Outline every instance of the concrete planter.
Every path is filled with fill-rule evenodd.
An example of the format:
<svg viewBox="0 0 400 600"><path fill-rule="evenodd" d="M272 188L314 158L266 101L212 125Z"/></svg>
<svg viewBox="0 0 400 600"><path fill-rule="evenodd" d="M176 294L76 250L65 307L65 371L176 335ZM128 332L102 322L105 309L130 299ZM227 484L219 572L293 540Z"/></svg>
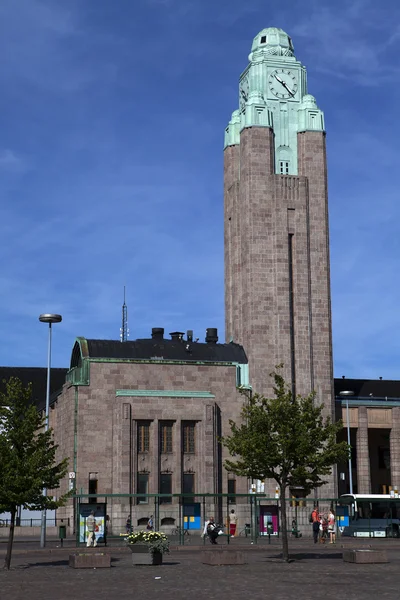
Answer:
<svg viewBox="0 0 400 600"><path fill-rule="evenodd" d="M161 565L163 557L162 553L158 552L149 552L148 546L143 544L130 544L129 547L132 553L132 565Z"/></svg>
<svg viewBox="0 0 400 600"><path fill-rule="evenodd" d="M69 566L76 569L85 568L110 568L111 564L111 558L110 554L98 553L82 553L80 554L75 554L69 555Z"/></svg>

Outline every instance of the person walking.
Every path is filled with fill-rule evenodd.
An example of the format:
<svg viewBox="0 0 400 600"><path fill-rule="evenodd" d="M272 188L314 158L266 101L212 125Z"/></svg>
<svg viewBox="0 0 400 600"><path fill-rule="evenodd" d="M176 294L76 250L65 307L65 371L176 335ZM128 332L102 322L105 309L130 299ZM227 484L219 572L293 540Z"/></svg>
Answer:
<svg viewBox="0 0 400 600"><path fill-rule="evenodd" d="M130 514L127 518L125 528L126 526L126 533L129 534L131 533L131 518Z"/></svg>
<svg viewBox="0 0 400 600"><path fill-rule="evenodd" d="M234 509L231 509L231 511L229 515L229 534L231 538L234 538L236 533L238 519Z"/></svg>
<svg viewBox="0 0 400 600"><path fill-rule="evenodd" d="M325 541L328 537L328 522L326 516L327 515L320 515L320 543L325 543Z"/></svg>
<svg viewBox="0 0 400 600"><path fill-rule="evenodd" d="M153 531L154 528L153 515L150 515L150 517L147 524L147 530Z"/></svg>
<svg viewBox="0 0 400 600"><path fill-rule="evenodd" d="M314 509L311 514L312 526L313 538L315 545L318 541L319 532L320 526L320 517L319 512L317 507L314 507Z"/></svg>
<svg viewBox="0 0 400 600"><path fill-rule="evenodd" d="M92 510L90 514L87 518L86 521L86 525L88 533L87 542L87 547L91 546L95 547L97 546L97 542L95 533L96 529L96 520L94 516L94 511Z"/></svg>
<svg viewBox="0 0 400 600"><path fill-rule="evenodd" d="M328 518L328 530L330 537L330 544L335 544L336 542L336 520L335 515L332 509L331 508Z"/></svg>

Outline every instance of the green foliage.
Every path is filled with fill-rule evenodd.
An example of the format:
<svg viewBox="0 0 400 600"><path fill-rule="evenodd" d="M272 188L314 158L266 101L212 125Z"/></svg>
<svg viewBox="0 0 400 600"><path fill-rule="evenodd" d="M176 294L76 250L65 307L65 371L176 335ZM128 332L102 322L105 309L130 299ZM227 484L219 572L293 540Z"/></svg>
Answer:
<svg viewBox="0 0 400 600"><path fill-rule="evenodd" d="M162 554L169 553L169 542L168 537L164 533L153 531L138 531L125 536L125 540L129 545L138 544L142 544L147 545L150 553L160 552Z"/></svg>
<svg viewBox="0 0 400 600"><path fill-rule="evenodd" d="M66 459L59 463L55 463L57 446L53 442L51 430L44 432L44 420L31 402L31 384L25 389L18 378L13 377L4 382L5 386L5 392L0 393L0 512L10 512L15 514L16 509L19 505L29 509L53 509L63 504L67 496L61 497L55 502L52 497L43 496L43 488L53 490L59 487L59 482L66 475L68 465Z"/></svg>
<svg viewBox="0 0 400 600"><path fill-rule="evenodd" d="M232 435L223 438L222 442L228 449L233 458L225 462L226 469L238 475L256 479L274 479L280 487L282 496L287 487L304 487L306 496L313 489L326 483L325 477L331 473L333 465L348 458L349 448L346 442L336 443L337 435L342 427L342 422L332 423L329 417L324 419L322 414L324 405L314 405L315 393L305 397L298 396L294 399L290 390L279 371L279 367L271 375L275 380L274 398L265 398L256 394L245 402L242 411L243 424L238 425L230 420Z"/></svg>
<svg viewBox="0 0 400 600"><path fill-rule="evenodd" d="M347 460L350 448L346 442L337 442L337 434L342 428L342 422L332 423L329 417L323 418L323 405L315 405L315 393L304 397L298 396L294 398L291 391L280 373L281 364L271 376L275 379L274 398L265 398L257 394L248 396L242 410L242 424L238 425L234 422L230 421L232 435L221 439L233 458L225 461L225 468L235 474L253 479L274 479L280 487L281 507L282 555L284 560L289 560L288 539L286 512L286 489L292 487L303 488L305 497L313 490L326 483L325 477L331 473L334 464Z"/></svg>

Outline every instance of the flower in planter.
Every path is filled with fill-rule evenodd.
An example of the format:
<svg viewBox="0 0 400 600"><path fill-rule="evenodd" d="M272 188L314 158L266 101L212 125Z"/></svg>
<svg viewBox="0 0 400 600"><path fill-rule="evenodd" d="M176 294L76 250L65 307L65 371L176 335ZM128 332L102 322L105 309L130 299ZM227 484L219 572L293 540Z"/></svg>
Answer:
<svg viewBox="0 0 400 600"><path fill-rule="evenodd" d="M150 553L158 552L162 554L169 553L169 541L167 536L163 533L158 532L154 531L140 531L131 533L125 536L125 540L128 545L140 544L147 545Z"/></svg>

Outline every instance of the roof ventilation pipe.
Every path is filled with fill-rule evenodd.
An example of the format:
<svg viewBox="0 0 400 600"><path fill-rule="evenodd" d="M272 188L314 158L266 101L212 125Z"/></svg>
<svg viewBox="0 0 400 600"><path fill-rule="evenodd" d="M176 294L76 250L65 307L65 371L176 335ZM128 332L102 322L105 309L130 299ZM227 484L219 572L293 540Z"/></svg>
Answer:
<svg viewBox="0 0 400 600"><path fill-rule="evenodd" d="M155 339L163 339L164 335L164 328L156 327L154 328L152 328L152 338Z"/></svg>
<svg viewBox="0 0 400 600"><path fill-rule="evenodd" d="M218 332L217 328L207 328L206 331L206 337L205 339L206 343L211 344L216 344L218 341Z"/></svg>

